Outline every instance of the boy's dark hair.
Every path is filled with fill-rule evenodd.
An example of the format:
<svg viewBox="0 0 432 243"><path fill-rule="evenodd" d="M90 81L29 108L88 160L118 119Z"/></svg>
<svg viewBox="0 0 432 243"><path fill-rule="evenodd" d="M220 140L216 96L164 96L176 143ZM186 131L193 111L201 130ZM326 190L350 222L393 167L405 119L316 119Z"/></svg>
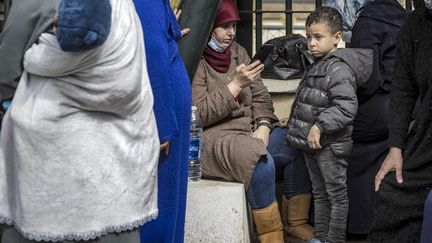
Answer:
<svg viewBox="0 0 432 243"><path fill-rule="evenodd" d="M338 10L335 9L331 7L325 6L323 6L318 8L308 16L306 22L306 26L308 27L313 24L318 23L326 23L330 28L333 34L337 33L338 31L342 31L342 17Z"/></svg>

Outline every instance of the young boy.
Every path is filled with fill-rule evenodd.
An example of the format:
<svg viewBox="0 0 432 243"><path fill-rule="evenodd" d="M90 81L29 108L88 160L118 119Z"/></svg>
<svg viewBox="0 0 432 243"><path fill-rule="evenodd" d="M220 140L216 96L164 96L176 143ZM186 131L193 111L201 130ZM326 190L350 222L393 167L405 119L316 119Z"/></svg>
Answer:
<svg viewBox="0 0 432 243"><path fill-rule="evenodd" d="M341 39L342 23L340 12L330 7L321 7L309 15L306 21L306 32L309 50L317 60L307 70L299 86L288 124L287 140L293 146L303 149L308 169L312 183L315 207L315 239L308 242L315 243L337 243L345 241L345 235L348 206L346 178L346 170L347 166L346 157L350 155L352 144L351 137L353 120L357 110L356 87L367 81L372 71L372 51L357 49L336 49Z"/></svg>

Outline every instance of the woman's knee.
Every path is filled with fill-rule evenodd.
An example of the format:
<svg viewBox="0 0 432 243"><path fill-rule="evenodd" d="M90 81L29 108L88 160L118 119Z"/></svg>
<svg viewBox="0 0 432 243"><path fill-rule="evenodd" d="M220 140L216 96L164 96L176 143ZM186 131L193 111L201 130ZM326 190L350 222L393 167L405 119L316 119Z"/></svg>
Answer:
<svg viewBox="0 0 432 243"><path fill-rule="evenodd" d="M275 169L273 160L269 154L267 158L261 159L257 164L252 175L250 182L249 187L246 193L247 199L250 204L252 208L264 208L266 207L275 201Z"/></svg>
<svg viewBox="0 0 432 243"><path fill-rule="evenodd" d="M265 184L274 184L275 180L275 167L274 162L271 156L267 155L266 159L265 157L259 160L253 172L251 180L251 184L257 183L260 184L264 183Z"/></svg>

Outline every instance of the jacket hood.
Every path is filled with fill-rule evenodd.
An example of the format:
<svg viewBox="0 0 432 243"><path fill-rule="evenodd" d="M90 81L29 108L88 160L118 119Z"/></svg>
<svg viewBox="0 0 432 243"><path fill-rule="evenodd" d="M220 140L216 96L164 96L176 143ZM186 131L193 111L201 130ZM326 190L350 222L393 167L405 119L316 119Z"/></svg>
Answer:
<svg viewBox="0 0 432 243"><path fill-rule="evenodd" d="M389 25L393 25L399 28L403 25L406 19L407 15L406 10L401 6L397 0L375 0L370 2L365 6L363 11L360 15L359 18L365 17L379 21Z"/></svg>
<svg viewBox="0 0 432 243"><path fill-rule="evenodd" d="M373 51L370 49L345 48L344 48L341 48L330 54L325 58L330 58L335 57L340 59L344 62L351 68L355 75L357 86L360 86L368 81L372 73L373 63Z"/></svg>

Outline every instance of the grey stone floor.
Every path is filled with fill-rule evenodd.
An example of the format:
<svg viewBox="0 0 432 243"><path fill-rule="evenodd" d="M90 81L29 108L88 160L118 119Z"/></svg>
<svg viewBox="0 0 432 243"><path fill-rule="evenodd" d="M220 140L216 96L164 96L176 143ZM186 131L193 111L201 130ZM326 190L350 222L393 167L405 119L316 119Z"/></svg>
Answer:
<svg viewBox="0 0 432 243"><path fill-rule="evenodd" d="M361 239L357 237L354 239L352 236L351 239L349 237L348 240L347 239L346 243L366 243L366 240L365 239ZM284 243L306 243L306 241L303 241L298 239L292 238L288 238L288 240Z"/></svg>

